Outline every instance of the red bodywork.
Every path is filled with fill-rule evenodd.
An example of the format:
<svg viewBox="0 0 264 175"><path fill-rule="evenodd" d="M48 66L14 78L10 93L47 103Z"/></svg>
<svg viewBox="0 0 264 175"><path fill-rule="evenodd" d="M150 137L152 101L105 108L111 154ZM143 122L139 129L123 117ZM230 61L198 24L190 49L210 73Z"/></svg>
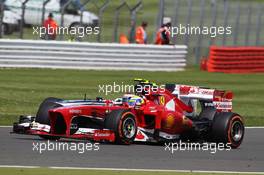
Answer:
<svg viewBox="0 0 264 175"><path fill-rule="evenodd" d="M219 91L210 89L203 89L194 86L176 85L176 90L178 91L176 94L166 89L159 89L154 92L150 92L144 96L144 103L139 106L130 107L127 103L116 104L111 100L105 100L99 105L87 105L65 106L49 110L50 124L50 133L38 130L29 130L30 134L39 135L57 136L70 138L85 139L91 139L97 141L106 140L111 142L115 141L115 135L113 131L102 128L97 128L92 131L94 132L86 133L71 133L72 122L74 118L80 116L90 118L99 121L103 121L105 116L114 110L121 109L129 109L134 115L136 119L137 127L148 129L157 129L165 133L173 135L179 135L189 130L193 127L193 121L184 115L193 112L193 106L188 105L181 100L180 97L184 97L200 99L206 99L210 98L210 100L220 106L217 110L220 111L225 110L230 111L230 106L227 108L221 108L221 103L229 103L232 99L232 93L230 92ZM139 131L136 138L141 139L142 135ZM60 125L58 130L56 124ZM62 119L64 123L62 127Z"/></svg>

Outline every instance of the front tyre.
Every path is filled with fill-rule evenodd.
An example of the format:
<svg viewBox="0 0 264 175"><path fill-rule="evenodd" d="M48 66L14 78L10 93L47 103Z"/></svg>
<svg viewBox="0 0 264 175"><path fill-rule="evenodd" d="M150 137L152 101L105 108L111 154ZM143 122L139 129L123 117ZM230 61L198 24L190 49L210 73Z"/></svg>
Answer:
<svg viewBox="0 0 264 175"><path fill-rule="evenodd" d="M105 119L104 124L105 122L105 128L114 131L115 135L116 142L120 144L131 144L134 140L136 136L137 132L137 126L134 114L128 110L120 109L119 110L115 110L108 114Z"/></svg>
<svg viewBox="0 0 264 175"><path fill-rule="evenodd" d="M216 115L213 122L212 131L212 135L214 139L216 142L220 142L226 144L231 144L229 145L233 148L237 148L239 147L243 140L245 130L243 120L241 116L235 113L227 112L225 113L220 113Z"/></svg>
<svg viewBox="0 0 264 175"><path fill-rule="evenodd" d="M46 98L40 105L36 115L36 122L43 124L45 124L50 125L49 112L50 108L51 109L57 108L63 106L55 102L63 101L62 100L57 98L49 97L50 98Z"/></svg>
<svg viewBox="0 0 264 175"><path fill-rule="evenodd" d="M61 101L62 99L55 98L51 97L47 98L40 104L38 111L36 115L36 122L43 124L50 125L49 112L47 112L51 109L57 108L63 106L57 103L55 103ZM61 138L56 136L43 135L39 135L41 138L49 140L58 140Z"/></svg>

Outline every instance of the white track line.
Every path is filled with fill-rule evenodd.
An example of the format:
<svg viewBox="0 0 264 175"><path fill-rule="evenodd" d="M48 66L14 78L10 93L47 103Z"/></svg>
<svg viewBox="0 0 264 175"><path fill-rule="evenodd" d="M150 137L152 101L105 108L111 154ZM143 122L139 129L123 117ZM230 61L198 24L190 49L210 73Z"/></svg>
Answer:
<svg viewBox="0 0 264 175"><path fill-rule="evenodd" d="M31 169L42 168L56 169L71 170L88 170L107 171L125 171L144 172L166 172L185 173L213 173L232 174L260 174L264 175L264 172L253 172L247 171L249 172L243 171L213 171L195 170L175 170L157 169L136 169L118 168L94 168L76 167L55 167L53 166L49 167L31 166L10 165L9 165L0 165L0 168L27 168Z"/></svg>
<svg viewBox="0 0 264 175"><path fill-rule="evenodd" d="M248 172L230 171L213 171L195 170L179 170L161 169L135 169L117 168L91 168L73 167L49 167L49 168L54 169L58 169L81 170L92 170L109 171L129 171L146 172L164 172L187 173L215 173L232 174L264 174L264 172Z"/></svg>
<svg viewBox="0 0 264 175"><path fill-rule="evenodd" d="M0 165L0 168L27 168L31 169L36 168L42 168L39 166L26 166L12 165Z"/></svg>
<svg viewBox="0 0 264 175"><path fill-rule="evenodd" d="M264 126L253 126L249 127L244 127L247 129L263 129L264 127Z"/></svg>

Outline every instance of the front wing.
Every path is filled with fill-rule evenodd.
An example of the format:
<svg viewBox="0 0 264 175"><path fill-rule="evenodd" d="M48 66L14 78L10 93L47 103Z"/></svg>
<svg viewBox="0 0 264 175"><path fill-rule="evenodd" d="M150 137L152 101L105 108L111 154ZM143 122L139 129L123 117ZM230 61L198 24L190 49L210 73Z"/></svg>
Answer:
<svg viewBox="0 0 264 175"><path fill-rule="evenodd" d="M50 126L48 125L41 124L33 121L33 122L18 123L14 123L13 126L13 132L10 133L33 135L44 136L48 136L48 138L56 137L63 138L82 139L96 141L105 141L114 142L115 140L115 135L113 131L106 129L97 129L83 128L79 128L75 133L70 135L62 134L51 134L50 131Z"/></svg>
<svg viewBox="0 0 264 175"><path fill-rule="evenodd" d="M114 131L107 129L103 129L83 128L79 128L72 134L51 134L50 131L50 126L45 124L41 124L34 121L34 120L35 119L31 120L31 116L27 116L25 117L30 119L26 121L21 121L21 119L19 123L14 123L13 126L13 132L10 133L33 135L43 136L52 139L52 137L55 138L63 138L82 139L96 141L103 141L114 142L115 140L115 135ZM154 136L154 129L147 129L139 127L137 129L137 134L135 138L135 141L140 142L157 142L161 140L177 140L179 139L179 135L173 135L163 132L159 132L158 138Z"/></svg>

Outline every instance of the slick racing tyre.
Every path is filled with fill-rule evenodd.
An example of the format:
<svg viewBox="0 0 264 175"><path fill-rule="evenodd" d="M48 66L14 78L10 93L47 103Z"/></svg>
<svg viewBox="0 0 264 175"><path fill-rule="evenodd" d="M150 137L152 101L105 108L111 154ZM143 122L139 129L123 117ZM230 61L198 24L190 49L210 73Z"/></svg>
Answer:
<svg viewBox="0 0 264 175"><path fill-rule="evenodd" d="M61 99L50 97L48 98L46 98L40 105L38 111L36 115L36 122L43 124L51 125L50 124L49 113L47 112L51 109L58 108L56 107L61 107L62 105L55 103L62 100ZM41 138L46 139L53 140L57 140L61 137L52 136L40 135Z"/></svg>
<svg viewBox="0 0 264 175"><path fill-rule="evenodd" d="M128 110L118 109L120 110L115 110L108 114L105 119L104 124L105 124L105 128L114 131L115 135L115 139L116 143L123 144L131 144L134 140L136 136L137 132L137 126L134 114L132 113Z"/></svg>
<svg viewBox="0 0 264 175"><path fill-rule="evenodd" d="M237 114L229 112L224 112L226 113L219 113L214 117L212 129L212 135L215 141L219 143L230 144L231 148L235 148L239 147L243 140L245 130L243 120L241 116Z"/></svg>
<svg viewBox="0 0 264 175"><path fill-rule="evenodd" d="M47 112L51 109L55 109L53 108L61 107L62 105L55 103L62 100L61 99L50 97L48 98L46 98L40 105L38 111L36 115L36 122L43 124L51 125L50 124L49 113Z"/></svg>

